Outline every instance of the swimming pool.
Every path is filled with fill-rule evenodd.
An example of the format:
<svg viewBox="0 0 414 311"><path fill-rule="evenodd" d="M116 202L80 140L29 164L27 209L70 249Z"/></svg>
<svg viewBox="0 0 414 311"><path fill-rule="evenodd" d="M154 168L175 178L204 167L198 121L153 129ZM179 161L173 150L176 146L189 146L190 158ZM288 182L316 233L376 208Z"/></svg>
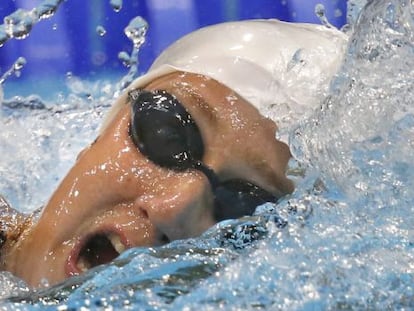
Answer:
<svg viewBox="0 0 414 311"><path fill-rule="evenodd" d="M403 0L371 1L362 12L358 22L349 29L349 48L341 71L332 84L330 95L318 108L303 120L291 119L285 132L295 158L290 165L290 174L298 186L296 191L277 205L265 205L258 208L255 216L221 223L199 238L173 242L161 248L138 248L125 252L115 262L57 286L33 292L6 273L0 273L3 295L20 293L17 298L3 299L1 307L12 309L42 309L48 307L61 310L80 308L100 309L187 310L284 310L393 309L408 310L414 308L414 233L413 150L414 112L412 107L414 20L413 3ZM110 103L114 85L103 79L97 82L84 82L71 75L69 96L62 95L58 107L37 99L7 100L1 111L3 120L1 132L2 146L2 187L15 200L15 204L33 208L40 206L50 192L44 187L54 183L68 167L78 150L93 139L102 116ZM365 1L354 1L356 12ZM15 184L24 186L16 190Z"/></svg>

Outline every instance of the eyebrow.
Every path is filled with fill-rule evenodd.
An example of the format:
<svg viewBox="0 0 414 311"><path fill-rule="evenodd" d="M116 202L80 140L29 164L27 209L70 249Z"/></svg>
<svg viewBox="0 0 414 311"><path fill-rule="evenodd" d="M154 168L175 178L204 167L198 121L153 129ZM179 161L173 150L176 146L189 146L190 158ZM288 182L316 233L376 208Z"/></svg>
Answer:
<svg viewBox="0 0 414 311"><path fill-rule="evenodd" d="M177 91L182 93L182 94L187 96L197 104L195 106L199 109L191 109L190 104L185 101L179 100L187 110L191 110L194 112L191 114L196 123L201 119L198 116L201 112L205 118L211 122L216 123L217 119L218 119L216 109L212 105L212 104L205 100L205 99L198 91L199 87L193 86L190 88L187 86L180 85L175 87ZM173 95L179 98L175 94L171 94Z"/></svg>

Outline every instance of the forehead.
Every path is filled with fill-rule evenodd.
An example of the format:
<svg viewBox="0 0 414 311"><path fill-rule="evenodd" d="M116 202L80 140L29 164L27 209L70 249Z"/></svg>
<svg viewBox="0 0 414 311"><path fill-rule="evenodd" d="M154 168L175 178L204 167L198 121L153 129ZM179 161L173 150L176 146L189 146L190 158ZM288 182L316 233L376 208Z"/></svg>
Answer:
<svg viewBox="0 0 414 311"><path fill-rule="evenodd" d="M176 72L161 77L153 81L143 88L150 91L157 90L164 90L175 96L187 109L191 109L195 105L203 107L205 111L210 113L214 110L215 106L219 106L219 102L210 102L209 99L213 97L219 97L223 95L223 87L216 81L208 77L196 74L181 72Z"/></svg>
<svg viewBox="0 0 414 311"><path fill-rule="evenodd" d="M257 109L232 90L213 79L203 75L183 72L175 72L156 79L143 88L147 90L164 90L175 96L197 121L207 120L211 121L223 119L227 120L231 119L235 127L239 129L242 124L253 126L253 123L262 122L266 119L265 124L269 125L269 121L261 115ZM270 121L272 131L276 130L275 124Z"/></svg>

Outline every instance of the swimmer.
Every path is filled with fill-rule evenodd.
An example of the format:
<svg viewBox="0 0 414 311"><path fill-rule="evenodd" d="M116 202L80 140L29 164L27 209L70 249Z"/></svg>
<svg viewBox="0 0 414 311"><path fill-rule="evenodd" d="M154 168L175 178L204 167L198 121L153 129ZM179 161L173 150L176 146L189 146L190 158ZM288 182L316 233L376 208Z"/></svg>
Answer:
<svg viewBox="0 0 414 311"><path fill-rule="evenodd" d="M1 200L0 237L0 270L8 270L34 287L41 286L45 280L52 285L68 277L80 274L96 266L110 262L126 249L138 246L159 246L174 240L196 237L219 221L251 214L257 205L270 201L276 202L280 197L293 191L294 185L285 175L290 155L288 146L276 138L277 125L260 113L267 106L295 102L301 105L316 105L320 99L320 90L326 91L330 80L339 67L346 39L338 30L307 24L291 24L274 20L253 20L220 24L198 30L184 37L165 50L155 61L147 74L135 80L115 102L103 124L96 140L79 154L75 163L42 210L31 215L21 215ZM301 67L291 70L290 63L296 58Z"/></svg>

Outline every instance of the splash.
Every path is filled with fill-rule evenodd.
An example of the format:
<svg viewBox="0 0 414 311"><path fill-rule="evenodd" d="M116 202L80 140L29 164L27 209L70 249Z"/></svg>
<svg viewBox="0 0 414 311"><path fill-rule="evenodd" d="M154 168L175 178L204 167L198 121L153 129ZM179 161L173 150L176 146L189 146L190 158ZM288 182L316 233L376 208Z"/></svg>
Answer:
<svg viewBox="0 0 414 311"><path fill-rule="evenodd" d="M136 78L138 77L138 64L139 66L138 55L141 47L145 42L148 25L147 21L140 16L137 16L129 21L128 25L124 28L124 33L131 42L132 44L132 49L131 53L124 51L119 52L118 57L125 67L128 68L128 72L119 82L112 86L110 82L102 81L91 83L83 81L71 73L67 73L67 84L72 94L80 95L81 98L86 98L93 102L98 103L103 106L110 105L113 98L117 98L122 91ZM106 35L106 31L104 27L98 25L96 30L98 35L102 36ZM101 98L97 101L96 95L97 95Z"/></svg>
<svg viewBox="0 0 414 311"><path fill-rule="evenodd" d="M347 17L348 25L345 27L356 25L357 21L358 18L361 11L365 6L367 4L368 0L353 0L347 2Z"/></svg>
<svg viewBox="0 0 414 311"><path fill-rule="evenodd" d="M133 44L133 48L131 54L124 51L120 52L118 56L125 66L129 68L129 72L120 82L118 88L120 92L127 87L137 76L138 70L138 55L140 48L145 42L145 38L148 28L148 24L142 17L138 16L130 21L128 25L124 30L125 35L130 39Z"/></svg>
<svg viewBox="0 0 414 311"><path fill-rule="evenodd" d="M15 12L4 18L4 24L0 25L0 47L4 45L8 40L14 38L19 39L23 39L27 37L35 24L44 19L51 18L57 10L59 6L63 1L61 0L44 0L43 2L33 9L29 11L29 10L18 9Z"/></svg>
<svg viewBox="0 0 414 311"><path fill-rule="evenodd" d="M18 297L3 299L1 307L6 309L33 310L49 307L63 310L81 308L97 309L202 310L307 310L392 309L409 310L414 308L414 235L413 184L414 112L410 102L413 97L413 21L414 11L412 2L400 0L350 1L353 10L347 30L352 35L343 67L332 85L330 95L312 116L291 132L290 144L295 157L290 166L290 171L298 186L296 192L275 205L260 206L254 216L220 223L199 238L175 242L160 248L140 248L127 251L111 264L88 271L85 275L36 292L27 292L27 288L8 275L0 275L11 286L17 287ZM58 116L54 126L32 122L46 118L49 108L34 100L30 106L25 99L3 107L2 113L8 118L17 113L24 121L14 121L3 131L10 133L22 126L28 126L14 141L23 141L28 132L41 134L41 144L30 148L52 148L50 154L60 154L59 163L75 151L69 149L63 155L59 145L84 145L91 139L70 135L81 132L88 136L99 123L104 108L100 105L90 108L90 89L73 79L72 89L79 95L73 105L64 99L60 110L51 110L53 115ZM58 140L53 145L49 129L53 128ZM12 148L24 148L23 144L4 148L16 157ZM133 27L127 31L134 39L135 29L146 29ZM34 175L23 170L15 175ZM130 56L126 51L123 57L127 63Z"/></svg>
<svg viewBox="0 0 414 311"><path fill-rule="evenodd" d="M25 39L29 34L35 24L44 19L52 17L62 2L62 0L45 0L30 11L19 9L4 18L4 23L0 25L0 48L9 40L13 38L18 39ZM2 85L8 77L14 74L19 77L20 71L27 61L23 57L19 57L10 69L5 72L0 79L0 103L3 103L3 90Z"/></svg>
<svg viewBox="0 0 414 311"><path fill-rule="evenodd" d="M391 204L395 197L402 195L410 202L414 197L404 189L412 188L411 179L414 147L412 142L413 110L411 100L414 75L412 71L406 69L414 66L413 48L414 36L413 12L409 1L396 1L382 2L370 2L356 27L342 71L334 82L332 95L326 99L318 113L295 132L292 145L299 143L296 154L301 162L308 162L337 184L355 199L369 196L368 201L385 206Z"/></svg>

